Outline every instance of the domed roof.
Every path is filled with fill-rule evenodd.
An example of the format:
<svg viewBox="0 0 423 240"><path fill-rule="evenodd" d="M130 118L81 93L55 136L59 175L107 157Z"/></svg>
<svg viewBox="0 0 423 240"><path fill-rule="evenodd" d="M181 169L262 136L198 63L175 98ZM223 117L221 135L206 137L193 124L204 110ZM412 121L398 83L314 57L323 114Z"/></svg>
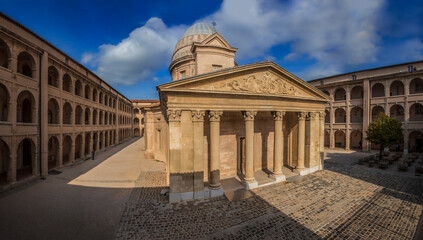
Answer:
<svg viewBox="0 0 423 240"><path fill-rule="evenodd" d="M187 57L193 57L191 52L190 51L191 46L193 42L201 42L209 36L215 33L216 31L213 26L207 23L201 22L193 25L184 32L184 33L177 43L175 47L174 52L172 58L172 62L179 59Z"/></svg>

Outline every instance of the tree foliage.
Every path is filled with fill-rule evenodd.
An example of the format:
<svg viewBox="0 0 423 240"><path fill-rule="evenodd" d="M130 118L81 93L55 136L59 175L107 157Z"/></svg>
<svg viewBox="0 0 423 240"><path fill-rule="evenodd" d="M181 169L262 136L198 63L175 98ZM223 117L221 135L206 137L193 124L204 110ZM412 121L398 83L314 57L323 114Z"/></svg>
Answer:
<svg viewBox="0 0 423 240"><path fill-rule="evenodd" d="M367 131L366 130L367 135L366 139L372 143L376 144L380 144L381 150L386 147L389 147L399 142L401 139L403 132L402 125L399 121L384 114L380 113L377 119L370 124Z"/></svg>

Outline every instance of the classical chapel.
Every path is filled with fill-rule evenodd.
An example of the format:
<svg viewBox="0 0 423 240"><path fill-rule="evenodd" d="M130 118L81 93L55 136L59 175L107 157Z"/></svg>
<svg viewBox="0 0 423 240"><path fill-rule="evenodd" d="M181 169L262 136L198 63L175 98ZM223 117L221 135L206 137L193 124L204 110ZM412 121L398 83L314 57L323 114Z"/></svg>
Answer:
<svg viewBox="0 0 423 240"><path fill-rule="evenodd" d="M234 178L242 182L247 189L256 188L258 184L255 178L255 171L265 171L271 181L278 182L285 180L285 170L303 175L322 169L324 148L324 119L325 103L330 101L329 97L316 88L295 76L273 62L267 61L238 66L234 59L237 48L232 47L212 26L206 23L197 23L189 28L182 36L176 45L169 68L172 78L172 82L157 86L161 103L144 108L145 118L145 136L147 157L157 159L167 163L168 180L170 188L170 202L223 195L221 179Z"/></svg>

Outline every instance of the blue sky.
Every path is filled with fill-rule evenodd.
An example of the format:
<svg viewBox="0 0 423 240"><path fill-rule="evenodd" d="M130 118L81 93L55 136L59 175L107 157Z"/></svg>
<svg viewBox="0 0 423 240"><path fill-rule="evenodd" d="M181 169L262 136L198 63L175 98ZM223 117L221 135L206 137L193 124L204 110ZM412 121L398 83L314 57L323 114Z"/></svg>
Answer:
<svg viewBox="0 0 423 240"><path fill-rule="evenodd" d="M1 11L30 29L99 75L127 97L133 99L157 99L156 85L170 81L168 67L174 47L178 39L189 26L199 21L216 22L218 31L233 47L237 47L236 60L239 65L269 59L305 80L363 69L411 61L423 60L423 2L416 0L403 1L385 0L293 0L286 1L262 0L157 1L148 1L104 0L86 1L74 0L70 1L58 0L54 1L0 0Z"/></svg>

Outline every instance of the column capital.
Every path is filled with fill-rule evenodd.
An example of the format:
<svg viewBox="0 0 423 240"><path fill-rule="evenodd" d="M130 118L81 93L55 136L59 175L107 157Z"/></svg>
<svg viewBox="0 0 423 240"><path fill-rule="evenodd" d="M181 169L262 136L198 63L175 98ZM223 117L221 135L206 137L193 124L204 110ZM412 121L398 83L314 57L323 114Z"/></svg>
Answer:
<svg viewBox="0 0 423 240"><path fill-rule="evenodd" d="M242 111L242 113L244 117L245 121L249 121L254 120L255 116L257 115L257 111Z"/></svg>
<svg viewBox="0 0 423 240"><path fill-rule="evenodd" d="M297 115L300 121L301 120L305 120L308 115L308 113L306 112L298 112Z"/></svg>
<svg viewBox="0 0 423 240"><path fill-rule="evenodd" d="M325 111L320 111L319 114L320 120L324 120L326 115Z"/></svg>
<svg viewBox="0 0 423 240"><path fill-rule="evenodd" d="M181 114L181 110L167 110L167 117L169 122L179 122L180 120Z"/></svg>
<svg viewBox="0 0 423 240"><path fill-rule="evenodd" d="M199 110L192 110L191 113L192 117L192 121L204 121L205 111Z"/></svg>
<svg viewBox="0 0 423 240"><path fill-rule="evenodd" d="M208 112L209 120L212 121L220 121L221 116L223 115L223 111L212 110Z"/></svg>
<svg viewBox="0 0 423 240"><path fill-rule="evenodd" d="M275 121L282 121L284 116L285 116L286 112L282 111L272 111L271 113L274 118Z"/></svg>
<svg viewBox="0 0 423 240"><path fill-rule="evenodd" d="M308 118L313 120L317 118L319 114L318 112L311 112L308 114Z"/></svg>

